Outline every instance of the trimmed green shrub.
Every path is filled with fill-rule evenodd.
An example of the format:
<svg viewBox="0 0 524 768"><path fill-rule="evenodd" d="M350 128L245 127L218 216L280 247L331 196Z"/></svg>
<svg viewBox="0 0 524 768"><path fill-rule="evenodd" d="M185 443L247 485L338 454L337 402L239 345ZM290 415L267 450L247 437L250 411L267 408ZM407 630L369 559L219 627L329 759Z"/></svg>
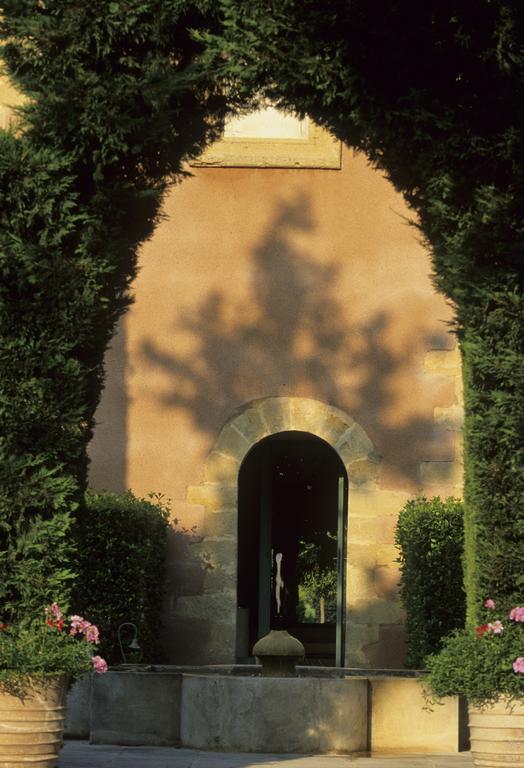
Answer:
<svg viewBox="0 0 524 768"><path fill-rule="evenodd" d="M121 663L122 659L117 636L118 626L125 622L133 622L138 630L138 640L141 650L140 654L126 652L127 660L150 662L162 660L160 643L162 603L165 594L166 574L166 548L169 525L169 505L159 496L151 495L149 499L137 498L130 491L121 495L109 493L87 494L86 501L88 515L77 521L73 529L77 552L75 565L78 573L72 597L72 604L76 613L89 616L90 620L98 626L100 633L100 653L110 664ZM132 628L124 628L121 633L124 651L134 635Z"/></svg>
<svg viewBox="0 0 524 768"><path fill-rule="evenodd" d="M400 550L401 577L400 586L402 599L406 612L407 648L407 667L423 668L425 657L439 650L444 637L453 630L465 626L465 598L462 563L464 537L463 522L463 503L450 497L444 502L438 497L427 499L422 497L408 502L400 513L397 525L395 541Z"/></svg>

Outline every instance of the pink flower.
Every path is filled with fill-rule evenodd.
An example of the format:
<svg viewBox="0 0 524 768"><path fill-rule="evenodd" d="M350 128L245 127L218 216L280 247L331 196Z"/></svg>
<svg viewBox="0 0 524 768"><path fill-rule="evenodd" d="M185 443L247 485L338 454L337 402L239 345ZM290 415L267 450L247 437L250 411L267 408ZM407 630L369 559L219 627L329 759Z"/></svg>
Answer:
<svg viewBox="0 0 524 768"><path fill-rule="evenodd" d="M105 660L99 656L93 656L91 660L93 665L94 671L99 674L105 674L108 670L108 666Z"/></svg>
<svg viewBox="0 0 524 768"><path fill-rule="evenodd" d="M518 656L513 663L513 670L514 672L518 672L522 675L524 675L524 656Z"/></svg>
<svg viewBox="0 0 524 768"><path fill-rule="evenodd" d="M488 623L488 630L498 635L502 634L504 630L504 626L500 620L496 620L496 621L492 623Z"/></svg>
<svg viewBox="0 0 524 768"><path fill-rule="evenodd" d="M99 643L99 631L97 627L82 617L77 615L74 615L70 617L71 624L70 635L74 636L77 634L84 634L87 642L95 644Z"/></svg>
<svg viewBox="0 0 524 768"><path fill-rule="evenodd" d="M91 626L92 626L90 622L86 620L83 617L76 615L70 617L71 625L71 634L83 633Z"/></svg>
<svg viewBox="0 0 524 768"><path fill-rule="evenodd" d="M45 607L45 614L48 619L51 615L55 621L62 621L63 617L62 613L57 603L54 601L50 607Z"/></svg>
<svg viewBox="0 0 524 768"><path fill-rule="evenodd" d="M488 598L484 603L484 607L488 609L494 609L495 607L495 603L492 598Z"/></svg>
<svg viewBox="0 0 524 768"><path fill-rule="evenodd" d="M517 606L510 611L509 616L510 620L518 622L524 622L524 606Z"/></svg>
<svg viewBox="0 0 524 768"><path fill-rule="evenodd" d="M83 617L76 615L70 616L71 627L70 630L70 635L75 636L81 630L81 626L85 623Z"/></svg>
<svg viewBox="0 0 524 768"><path fill-rule="evenodd" d="M515 673L517 673L524 674L524 657L517 657L513 663L513 669Z"/></svg>
<svg viewBox="0 0 524 768"><path fill-rule="evenodd" d="M99 641L99 630L95 625L91 624L85 628L85 637L87 642L90 643L97 644Z"/></svg>

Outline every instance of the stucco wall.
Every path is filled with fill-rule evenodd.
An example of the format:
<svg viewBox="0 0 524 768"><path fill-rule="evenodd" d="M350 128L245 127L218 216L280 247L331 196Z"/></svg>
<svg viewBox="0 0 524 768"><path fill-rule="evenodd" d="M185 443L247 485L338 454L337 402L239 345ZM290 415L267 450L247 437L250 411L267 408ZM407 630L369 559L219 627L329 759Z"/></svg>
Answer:
<svg viewBox="0 0 524 768"><path fill-rule="evenodd" d="M0 129L5 129L12 125L14 119L13 108L23 103L24 99L12 86L8 80L0 75Z"/></svg>
<svg viewBox="0 0 524 768"><path fill-rule="evenodd" d="M452 311L432 287L430 262L403 202L383 176L368 167L364 158L345 150L341 170L216 168L192 168L193 176L171 191L166 200L163 217L152 240L143 247L134 303L108 356L108 386L98 414L99 427L92 445L91 483L96 487L120 490L129 487L140 494L158 490L172 498L179 525L194 533L175 537L172 565L173 587L166 613L170 654L176 661L231 661L204 636L203 623L181 622L176 605L205 594L211 576L202 541L215 522L207 507L187 490L204 482L204 465L223 426L234 411L249 402L270 397L310 398L341 410L364 428L381 460L371 493L381 492L361 513L369 575L363 594L367 612L355 662L379 666L400 666L402 659L402 614L396 593L394 522L404 501L419 490L445 495L460 493L461 477L459 434L461 415L459 361L448 327ZM223 551L234 574L235 537ZM360 517L350 498L349 515Z"/></svg>

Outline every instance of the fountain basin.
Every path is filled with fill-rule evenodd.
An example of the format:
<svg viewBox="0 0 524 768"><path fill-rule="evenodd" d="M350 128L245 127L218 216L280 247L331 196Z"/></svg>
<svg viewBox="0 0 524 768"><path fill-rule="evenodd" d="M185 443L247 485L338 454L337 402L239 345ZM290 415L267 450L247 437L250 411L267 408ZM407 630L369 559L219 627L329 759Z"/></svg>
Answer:
<svg viewBox="0 0 524 768"><path fill-rule="evenodd" d="M428 713L419 675L409 671L298 667L299 677L270 678L261 676L258 665L205 667L133 666L113 668L105 675L88 675L74 685L68 697L65 736L71 738L89 738L92 744L175 746L236 752L333 753L454 753L467 748L467 717L460 699L451 697Z"/></svg>
<svg viewBox="0 0 524 768"><path fill-rule="evenodd" d="M181 740L184 746L199 749L222 750L237 752L302 753L322 754L331 752L340 753L366 752L368 748L368 684L365 678L330 679L324 678L283 678L188 675L183 679L181 709Z"/></svg>

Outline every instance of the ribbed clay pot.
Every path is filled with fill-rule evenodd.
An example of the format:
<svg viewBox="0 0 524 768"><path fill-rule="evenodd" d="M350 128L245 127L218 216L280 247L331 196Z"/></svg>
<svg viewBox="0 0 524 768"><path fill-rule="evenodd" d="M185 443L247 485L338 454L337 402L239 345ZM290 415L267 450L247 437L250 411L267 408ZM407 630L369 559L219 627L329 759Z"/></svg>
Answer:
<svg viewBox="0 0 524 768"><path fill-rule="evenodd" d="M471 746L474 763L478 768L507 768L519 766L524 766L524 703L510 704L502 700L482 710L469 705L469 719Z"/></svg>
<svg viewBox="0 0 524 768"><path fill-rule="evenodd" d="M46 677L42 683L29 687L23 699L0 690L0 768L54 768L62 745L67 687L68 680L66 675Z"/></svg>

